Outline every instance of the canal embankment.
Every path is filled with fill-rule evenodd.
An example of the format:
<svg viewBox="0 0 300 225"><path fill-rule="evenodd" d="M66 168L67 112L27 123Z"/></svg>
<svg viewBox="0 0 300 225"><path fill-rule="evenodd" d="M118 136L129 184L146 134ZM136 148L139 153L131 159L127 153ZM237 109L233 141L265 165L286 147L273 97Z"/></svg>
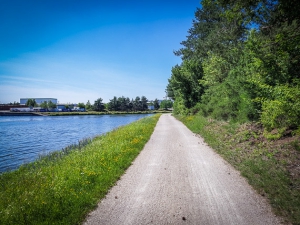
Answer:
<svg viewBox="0 0 300 225"><path fill-rule="evenodd" d="M130 124L116 129L103 135L96 137L89 143L81 147L68 151L59 151L32 163L27 164L14 171L0 174L0 224L78 224L83 221L88 212L96 206L98 201L104 197L108 191L116 182L129 166L143 148L152 134L160 115L160 113L150 117L146 117Z"/></svg>
<svg viewBox="0 0 300 225"><path fill-rule="evenodd" d="M22 164L31 162L37 159L40 155L44 155L64 148L68 146L76 144L82 140L95 137L127 124L131 123L144 117L150 116L150 114L128 114L124 115L94 115L50 116L0 116L0 147L0 173L18 168Z"/></svg>

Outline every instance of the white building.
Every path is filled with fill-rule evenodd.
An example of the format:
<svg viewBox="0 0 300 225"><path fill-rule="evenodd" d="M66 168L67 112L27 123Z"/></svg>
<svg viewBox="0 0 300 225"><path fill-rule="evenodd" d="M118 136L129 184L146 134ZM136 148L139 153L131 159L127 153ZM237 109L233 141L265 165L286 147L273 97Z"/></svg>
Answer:
<svg viewBox="0 0 300 225"><path fill-rule="evenodd" d="M52 103L57 104L57 99L55 98L20 98L20 103L21 105L25 105L28 100L29 99L33 99L35 100L37 104L40 104L46 101L47 102L51 101Z"/></svg>

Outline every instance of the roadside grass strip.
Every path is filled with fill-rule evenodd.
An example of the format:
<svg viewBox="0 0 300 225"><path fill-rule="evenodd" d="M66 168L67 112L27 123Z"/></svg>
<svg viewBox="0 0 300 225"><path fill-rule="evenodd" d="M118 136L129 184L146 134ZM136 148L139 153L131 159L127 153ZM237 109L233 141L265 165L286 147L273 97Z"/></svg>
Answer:
<svg viewBox="0 0 300 225"><path fill-rule="evenodd" d="M192 116L175 116L180 120L193 132L201 135L209 145L227 161L236 168L261 195L268 198L273 209L276 214L283 217L287 223L300 224L300 175L299 171L300 159L300 139L299 135L289 136L276 141L267 140L263 135L263 130L260 124L254 123L243 124L229 123L222 121L217 121L210 118L205 118L199 115Z"/></svg>
<svg viewBox="0 0 300 225"><path fill-rule="evenodd" d="M35 162L22 166L17 170L0 174L0 224L80 224L85 218L88 212L95 208L99 200L102 199L130 165L150 138L151 135L161 114L156 115L142 119L117 129L88 141L84 145L75 147L71 150L59 151L47 156L43 157Z"/></svg>

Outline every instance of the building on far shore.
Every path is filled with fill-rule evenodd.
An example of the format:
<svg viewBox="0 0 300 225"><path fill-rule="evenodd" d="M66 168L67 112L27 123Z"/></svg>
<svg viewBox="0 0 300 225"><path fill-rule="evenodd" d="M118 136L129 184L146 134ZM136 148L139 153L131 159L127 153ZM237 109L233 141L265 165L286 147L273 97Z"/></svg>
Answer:
<svg viewBox="0 0 300 225"><path fill-rule="evenodd" d="M52 103L57 104L57 102L58 102L56 98L24 98L20 98L20 103L21 105L25 105L28 100L29 99L34 99L38 105L39 104L40 104L46 101L47 102L51 101Z"/></svg>
<svg viewBox="0 0 300 225"><path fill-rule="evenodd" d="M57 105L57 109L60 111L63 110L68 109L72 110L70 109L74 109L74 107L77 107L77 104L71 103L60 103L55 105Z"/></svg>

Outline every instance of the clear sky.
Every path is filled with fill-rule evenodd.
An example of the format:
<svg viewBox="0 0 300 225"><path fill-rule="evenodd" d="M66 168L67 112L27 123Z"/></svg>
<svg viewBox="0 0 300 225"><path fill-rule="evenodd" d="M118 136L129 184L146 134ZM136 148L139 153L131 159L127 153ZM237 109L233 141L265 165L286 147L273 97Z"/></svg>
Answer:
<svg viewBox="0 0 300 225"><path fill-rule="evenodd" d="M161 99L165 96L165 89L171 74L171 68L182 61L172 53L181 47L180 42L186 39L188 29L191 28L195 10L200 6L200 0L43 0L0 0L0 103L19 102L21 98L57 98L60 103L92 102L101 97L106 103L115 96L123 96L133 98L144 95L150 100Z"/></svg>

